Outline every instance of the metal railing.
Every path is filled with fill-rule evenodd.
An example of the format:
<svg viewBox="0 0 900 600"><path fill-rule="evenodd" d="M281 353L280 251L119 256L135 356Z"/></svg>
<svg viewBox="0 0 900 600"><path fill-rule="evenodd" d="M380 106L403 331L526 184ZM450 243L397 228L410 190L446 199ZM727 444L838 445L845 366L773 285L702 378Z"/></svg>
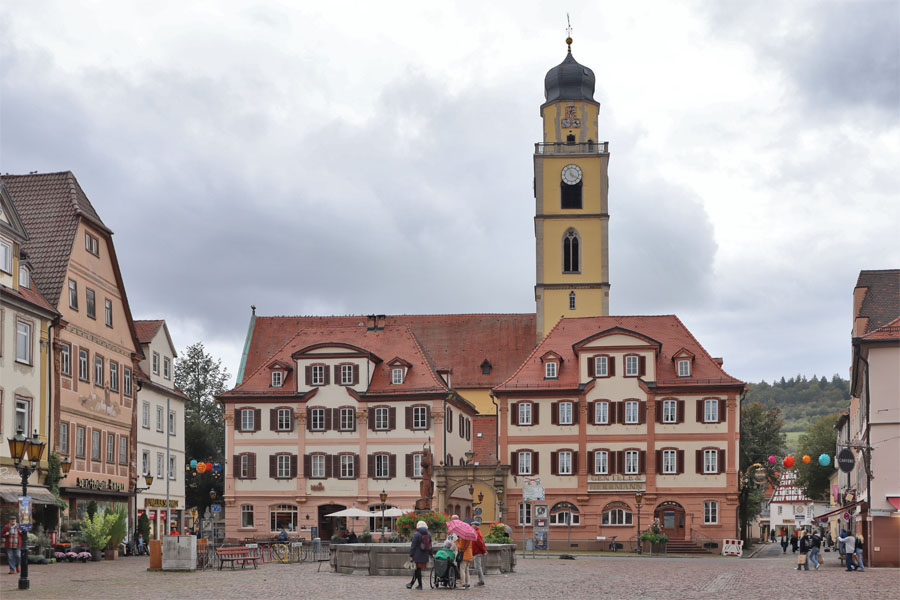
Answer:
<svg viewBox="0 0 900 600"><path fill-rule="evenodd" d="M719 553L720 541L706 535L698 529L691 528L691 540L696 544L712 553Z"/></svg>
<svg viewBox="0 0 900 600"><path fill-rule="evenodd" d="M557 155L580 154L608 154L608 142L590 142L582 143L553 142L549 143L535 143L535 154L540 155Z"/></svg>

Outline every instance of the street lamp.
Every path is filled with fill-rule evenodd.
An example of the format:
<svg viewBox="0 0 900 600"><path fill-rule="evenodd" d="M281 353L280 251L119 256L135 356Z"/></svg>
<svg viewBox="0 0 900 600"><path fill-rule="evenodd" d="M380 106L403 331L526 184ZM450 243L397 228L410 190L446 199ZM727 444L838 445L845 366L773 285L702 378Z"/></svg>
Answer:
<svg viewBox="0 0 900 600"><path fill-rule="evenodd" d="M140 478L135 478L134 482L135 488L134 487L135 507L134 515L135 517L135 531L137 531L138 517L138 493L142 491L149 489L152 484L154 479L152 475L148 472L143 475L147 487L142 488L137 485Z"/></svg>
<svg viewBox="0 0 900 600"><path fill-rule="evenodd" d="M643 491L638 491L634 494L637 511L637 553L642 555L642 550L640 536L641 532L640 523L640 511L643 495Z"/></svg>
<svg viewBox="0 0 900 600"><path fill-rule="evenodd" d="M10 453L13 459L15 467L22 479L22 497L27 496L27 485L30 475L37 469L45 448L46 444L40 441L36 429L32 438L26 439L20 429L16 436L8 438ZM18 590L30 590L30 581L28 575L27 530L21 529L20 562L21 566ZM27 456L30 464L23 464Z"/></svg>
<svg viewBox="0 0 900 600"><path fill-rule="evenodd" d="M387 494L385 490L383 489L379 496L381 503L382 513L381 530L381 543L384 543L385 531L385 513Z"/></svg>
<svg viewBox="0 0 900 600"><path fill-rule="evenodd" d="M497 498L497 520L498 522L502 521L503 505L502 501L504 493L502 489L498 488L495 491Z"/></svg>

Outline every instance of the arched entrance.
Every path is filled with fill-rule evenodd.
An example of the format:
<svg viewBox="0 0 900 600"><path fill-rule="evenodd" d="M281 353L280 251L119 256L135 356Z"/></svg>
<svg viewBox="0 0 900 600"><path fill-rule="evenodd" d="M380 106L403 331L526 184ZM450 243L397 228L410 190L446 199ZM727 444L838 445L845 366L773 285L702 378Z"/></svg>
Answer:
<svg viewBox="0 0 900 600"><path fill-rule="evenodd" d="M319 536L322 541L329 541L334 533L340 533L345 526L344 519L337 517L327 517L328 514L346 509L346 506L337 504L326 504L318 506L318 519Z"/></svg>
<svg viewBox="0 0 900 600"><path fill-rule="evenodd" d="M654 518L660 519L660 524L663 531L671 540L681 540L685 538L685 510L679 503L672 501L665 501L658 505L654 513Z"/></svg>

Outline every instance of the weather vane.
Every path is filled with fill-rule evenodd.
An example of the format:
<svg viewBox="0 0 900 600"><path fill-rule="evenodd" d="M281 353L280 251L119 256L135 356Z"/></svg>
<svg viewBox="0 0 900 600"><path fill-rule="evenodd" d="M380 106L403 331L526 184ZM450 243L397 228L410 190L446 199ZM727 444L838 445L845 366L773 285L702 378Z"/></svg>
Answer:
<svg viewBox="0 0 900 600"><path fill-rule="evenodd" d="M567 35L566 41L568 48L569 53L571 53L571 48L572 40L571 36L572 30L569 13L567 13L567 25L566 29Z"/></svg>

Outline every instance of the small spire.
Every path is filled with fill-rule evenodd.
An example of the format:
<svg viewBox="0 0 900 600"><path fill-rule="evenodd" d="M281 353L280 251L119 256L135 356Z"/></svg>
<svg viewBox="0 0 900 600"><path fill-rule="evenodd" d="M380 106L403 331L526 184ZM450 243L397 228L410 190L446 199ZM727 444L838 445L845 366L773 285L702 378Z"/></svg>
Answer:
<svg viewBox="0 0 900 600"><path fill-rule="evenodd" d="M255 315L256 310L256 306L255 305L251 305L252 314Z"/></svg>
<svg viewBox="0 0 900 600"><path fill-rule="evenodd" d="M567 34L566 42L568 46L568 53L571 54L571 45L573 41L571 36L572 30L569 14L567 12L567 26L566 30Z"/></svg>

